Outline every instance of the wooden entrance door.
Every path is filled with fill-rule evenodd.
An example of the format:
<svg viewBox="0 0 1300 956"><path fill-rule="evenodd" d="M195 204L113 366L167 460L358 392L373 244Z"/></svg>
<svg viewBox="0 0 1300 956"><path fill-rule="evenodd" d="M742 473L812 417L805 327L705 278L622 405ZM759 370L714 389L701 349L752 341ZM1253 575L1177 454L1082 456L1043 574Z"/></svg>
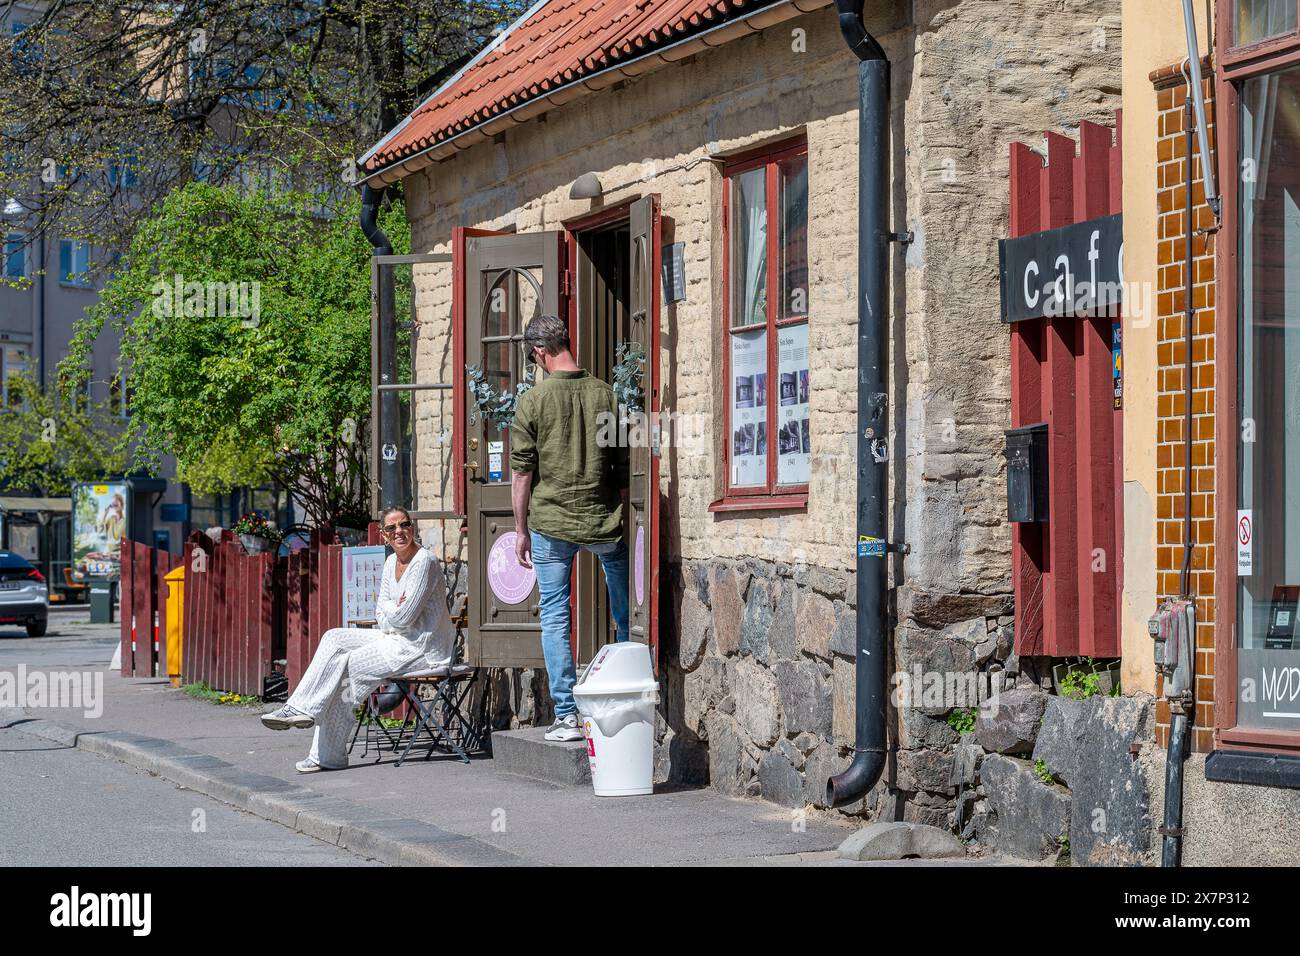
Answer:
<svg viewBox="0 0 1300 956"><path fill-rule="evenodd" d="M631 639L649 644L657 670L658 631L659 541L660 379L660 298L658 280L660 273L660 215L658 194L652 194L635 202L630 209L630 317L629 340L639 345L646 358L642 375L642 407L649 421L646 442L634 443L630 449L629 464L630 482L628 516L630 615Z"/></svg>
<svg viewBox="0 0 1300 956"><path fill-rule="evenodd" d="M485 418L471 393L465 401L464 456L466 510L469 542L470 584L468 658L479 666L527 667L543 665L535 574L517 564L511 498L510 433ZM561 290L563 233L547 232L531 234L483 236L467 235L464 239L463 327L466 365L479 367L491 389L515 391L527 370L522 338L526 323L539 314L563 315Z"/></svg>

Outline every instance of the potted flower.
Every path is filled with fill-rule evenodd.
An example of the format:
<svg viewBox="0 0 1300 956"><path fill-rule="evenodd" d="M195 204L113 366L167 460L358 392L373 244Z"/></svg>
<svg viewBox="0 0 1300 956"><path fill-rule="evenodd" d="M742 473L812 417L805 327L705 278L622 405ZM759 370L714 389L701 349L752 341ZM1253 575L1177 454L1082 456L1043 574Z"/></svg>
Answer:
<svg viewBox="0 0 1300 956"><path fill-rule="evenodd" d="M275 551L282 537L281 533L267 518L255 513L248 513L241 517L232 527L232 531L237 534L246 553L253 554Z"/></svg>
<svg viewBox="0 0 1300 956"><path fill-rule="evenodd" d="M340 505L333 514L330 522L341 542L346 546L357 546L365 543L367 536L367 529L371 520L368 511L354 500Z"/></svg>

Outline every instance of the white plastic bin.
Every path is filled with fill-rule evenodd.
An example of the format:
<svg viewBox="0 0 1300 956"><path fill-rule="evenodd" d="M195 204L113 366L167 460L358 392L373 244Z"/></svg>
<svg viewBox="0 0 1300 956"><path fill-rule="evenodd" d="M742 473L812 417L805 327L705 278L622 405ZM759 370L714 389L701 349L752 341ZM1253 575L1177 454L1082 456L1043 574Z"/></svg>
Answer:
<svg viewBox="0 0 1300 956"><path fill-rule="evenodd" d="M658 690L647 644L621 642L603 647L584 671L573 692L586 737L594 791L597 796L641 795L653 793L653 754L655 711L658 700Z"/></svg>

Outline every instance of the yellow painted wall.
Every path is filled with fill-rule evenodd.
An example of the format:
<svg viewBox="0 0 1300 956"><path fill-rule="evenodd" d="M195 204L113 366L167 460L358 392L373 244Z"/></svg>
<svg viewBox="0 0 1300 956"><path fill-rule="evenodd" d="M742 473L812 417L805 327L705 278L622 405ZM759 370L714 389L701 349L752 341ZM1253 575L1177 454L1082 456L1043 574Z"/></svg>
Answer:
<svg viewBox="0 0 1300 956"><path fill-rule="evenodd" d="M1122 17L1124 278L1131 285L1123 330L1124 391L1124 582L1122 600L1123 687L1128 691L1155 691L1152 644L1146 623L1156 607L1156 497L1157 329L1153 317L1157 274L1156 93L1149 77L1154 70L1183 61L1187 55L1181 0L1123 0ZM1213 0L1197 0L1196 11L1200 54L1204 57L1211 49L1207 20L1213 16Z"/></svg>

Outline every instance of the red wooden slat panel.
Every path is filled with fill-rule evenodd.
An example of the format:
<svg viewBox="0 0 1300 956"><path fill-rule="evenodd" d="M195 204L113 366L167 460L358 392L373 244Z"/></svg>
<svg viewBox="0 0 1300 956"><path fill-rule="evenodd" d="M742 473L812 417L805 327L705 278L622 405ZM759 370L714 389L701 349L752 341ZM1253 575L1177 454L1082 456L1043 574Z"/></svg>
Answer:
<svg viewBox="0 0 1300 956"><path fill-rule="evenodd" d="M131 676L133 672L130 612L131 608L130 579L132 565L130 548L133 542L123 540L121 548L121 573L119 583L119 591L121 598L119 610L120 674L125 677Z"/></svg>
<svg viewBox="0 0 1300 956"><path fill-rule="evenodd" d="M147 664L148 676L157 676L157 662L159 658L157 647L157 624L160 613L160 593L158 585L158 565L160 552L154 548L145 548L147 556L144 566L145 576L145 585L148 595L149 615L148 619L147 642L148 659Z"/></svg>
<svg viewBox="0 0 1300 956"><path fill-rule="evenodd" d="M156 595L156 622L156 651L155 658L156 676L167 678L167 609L168 587L165 576L172 566L171 554L160 549L156 553L156 563L154 573L154 588Z"/></svg>
<svg viewBox="0 0 1300 956"><path fill-rule="evenodd" d="M1046 319L1042 381L1043 416L1048 424L1048 452L1050 517L1045 527L1044 630L1046 654L1057 655L1063 629L1073 630L1078 611L1077 564L1074 543L1077 536L1077 512L1067 501L1075 485L1074 357L1077 348L1076 319L1072 316ZM1073 212L1073 173L1074 143L1064 136L1047 133L1048 162L1042 171L1042 229L1053 229L1070 223Z"/></svg>
<svg viewBox="0 0 1300 956"><path fill-rule="evenodd" d="M224 666L225 653L224 634L227 628L226 619L228 608L222 599L228 592L228 549L223 534L223 540L219 542L213 552L211 567L214 571L210 584L209 595L210 607L209 614L211 623L210 638L210 652L207 664L208 673L206 679L210 686L216 687L221 685L221 670Z"/></svg>
<svg viewBox="0 0 1300 956"><path fill-rule="evenodd" d="M195 570L193 550L187 578L186 611L190 629L186 636L187 643L182 660L182 675L184 683L196 683L206 680L207 663L211 654L211 619L210 596L214 574L214 549L210 539L204 540L207 536L194 535L194 548L202 553L199 562L200 571Z"/></svg>
<svg viewBox="0 0 1300 956"><path fill-rule="evenodd" d="M1016 621L1015 631L1018 654L1029 655L1041 653L1043 625L1042 602L1043 530L1040 524L1015 523L1012 527L1013 541L1012 563ZM1040 320L1016 322L1011 329L1011 369L1012 375L1011 423L1014 428L1042 420L1041 384L1043 328ZM1010 182L1010 236L1017 237L1038 231L1041 215L1041 157L1027 146L1016 143L1011 146Z"/></svg>
<svg viewBox="0 0 1300 956"><path fill-rule="evenodd" d="M223 588L218 597L221 603L223 625L220 636L220 655L218 668L219 682L218 687L223 690L231 690L235 682L238 659L237 641L235 637L241 600L237 540L232 536L223 535L224 566L223 575Z"/></svg>
<svg viewBox="0 0 1300 956"><path fill-rule="evenodd" d="M250 682L252 647L252 619L258 596L252 584L252 573L256 565L256 556L241 555L236 559L239 567L238 578L239 582L235 610L237 621L233 634L235 641L235 665L232 686L238 688L238 693L247 693Z"/></svg>
<svg viewBox="0 0 1300 956"><path fill-rule="evenodd" d="M1012 424L1016 426L1048 422L1049 521L1013 526L1013 578L1016 602L1016 643L1019 654L1118 656L1119 650L1118 594L1121 573L1122 443L1119 414L1113 408L1111 318L1069 315L1018 323L1011 332ZM1048 160L1044 167L1026 146L1014 144L1011 151L1011 237L1021 236L1119 212L1122 205L1120 143L1111 144L1111 131L1091 123L1082 123L1078 157L1070 139L1051 133L1046 135ZM1076 284L1088 282L1086 274L1071 277Z"/></svg>
<svg viewBox="0 0 1300 956"><path fill-rule="evenodd" d="M289 555L286 576L286 584L288 591L286 634L286 676L290 693L295 689L302 673L299 659L306 621L305 616L303 577L307 555L307 551L298 551Z"/></svg>
<svg viewBox="0 0 1300 956"><path fill-rule="evenodd" d="M190 656L195 653L196 640L194 611L197 600L197 585L196 580L199 576L194 571L194 552L198 546L192 539L184 543L182 550L182 559L186 566L185 595L183 609L181 675L182 684L186 683Z"/></svg>
<svg viewBox="0 0 1300 956"><path fill-rule="evenodd" d="M196 572L192 552L187 581L186 608L187 617L191 623L192 635L187 633L187 643L182 660L182 674L184 683L199 683L207 680L212 652L212 618L211 597L216 571L215 548L209 537L196 534L194 547L202 553L198 566L204 569Z"/></svg>
<svg viewBox="0 0 1300 956"><path fill-rule="evenodd" d="M135 650L133 660L134 677L152 677L152 634L153 612L150 569L151 549L137 542L133 546L132 588L134 597L134 638Z"/></svg>
<svg viewBox="0 0 1300 956"><path fill-rule="evenodd" d="M233 623L230 634L232 646L230 677L230 689L240 693L247 693L248 681L248 660L250 652L249 620L251 607L257 598L250 585L250 571L254 560L239 551L235 551L236 585L235 599L232 603Z"/></svg>
<svg viewBox="0 0 1300 956"><path fill-rule="evenodd" d="M259 576L261 585L259 607L259 628L257 646L257 655L254 662L254 682L257 689L256 693L261 694L263 678L272 672L272 649L274 628L276 595L274 589L276 556L272 554L263 555L260 563Z"/></svg>
<svg viewBox="0 0 1300 956"><path fill-rule="evenodd" d="M1076 321L1080 347L1076 368L1076 470L1075 505L1079 528L1076 543L1079 590L1079 610L1076 629L1078 653L1103 656L1098 649L1112 647L1116 633L1113 559L1117 549L1114 536L1113 427L1110 318L1080 316ZM1080 152L1075 161L1075 221L1084 221L1106 215L1109 207L1111 131L1086 121L1080 125Z"/></svg>

